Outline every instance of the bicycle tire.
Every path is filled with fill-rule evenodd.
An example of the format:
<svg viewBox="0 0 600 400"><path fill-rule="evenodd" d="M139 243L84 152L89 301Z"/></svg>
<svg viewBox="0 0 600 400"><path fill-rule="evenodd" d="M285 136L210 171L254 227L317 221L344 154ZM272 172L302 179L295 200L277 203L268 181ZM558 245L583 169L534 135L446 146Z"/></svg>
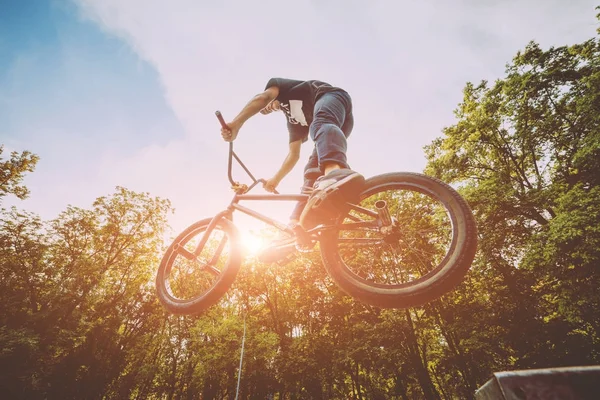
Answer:
<svg viewBox="0 0 600 400"><path fill-rule="evenodd" d="M195 294L192 298L181 299L171 290L169 277L179 256L180 262L191 261L183 256L181 248L185 248L190 242L204 233L211 222L211 218L206 218L191 225L178 235L168 248L162 258L156 277L156 289L159 300L168 311L174 314L196 314L216 304L225 294L235 280L242 261L242 254L239 242L239 232L232 222L224 218L220 219L215 228L210 234L216 231L222 231L226 239L225 244L230 243L223 266L215 280L205 291ZM215 275L216 267L210 274ZM197 262L198 255L192 262ZM191 257L189 250L186 254ZM208 246L205 245L202 251Z"/></svg>
<svg viewBox="0 0 600 400"><path fill-rule="evenodd" d="M376 283L353 271L340 255L340 233L343 229L344 216L338 220L337 229L323 234L320 241L321 255L325 267L334 282L346 293L364 303L384 308L403 308L421 305L438 298L454 288L461 282L471 265L477 248L477 229L471 209L465 200L451 187L438 179L417 173L407 172L396 172L376 176L367 180L360 198L362 202L380 193L394 189L411 191L428 199L443 208L451 225L451 236L447 252L440 263L431 271L412 282L386 284Z"/></svg>

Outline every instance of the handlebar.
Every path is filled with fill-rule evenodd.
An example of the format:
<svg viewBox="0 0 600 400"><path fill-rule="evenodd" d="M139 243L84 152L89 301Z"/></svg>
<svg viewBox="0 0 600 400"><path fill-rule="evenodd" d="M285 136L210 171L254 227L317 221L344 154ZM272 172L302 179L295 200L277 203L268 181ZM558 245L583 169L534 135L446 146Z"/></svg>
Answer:
<svg viewBox="0 0 600 400"><path fill-rule="evenodd" d="M231 184L233 189L237 192L243 193L247 192L260 183L266 184L266 180L261 178L257 180L233 150L233 140L229 144L228 167L228 178ZM248 187L234 180L232 176L232 163L234 157L235 159L249 176L252 179L253 183ZM216 111L215 114L220 123L223 128L229 129L229 127L226 123L220 111ZM274 193L279 194L275 189Z"/></svg>
<svg viewBox="0 0 600 400"><path fill-rule="evenodd" d="M218 119L220 123L223 128L229 128L224 119L220 111L217 110L215 113L215 114Z"/></svg>

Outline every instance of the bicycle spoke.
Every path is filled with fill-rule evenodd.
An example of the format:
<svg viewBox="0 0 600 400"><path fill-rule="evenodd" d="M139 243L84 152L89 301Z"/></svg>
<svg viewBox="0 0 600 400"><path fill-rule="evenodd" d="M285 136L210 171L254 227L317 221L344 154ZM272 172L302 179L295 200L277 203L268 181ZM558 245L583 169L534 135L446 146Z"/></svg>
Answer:
<svg viewBox="0 0 600 400"><path fill-rule="evenodd" d="M376 226L376 221L362 221L364 222L346 223L342 224L337 228L341 231L358 230L362 229L366 230L370 229L371 230L378 229L377 224Z"/></svg>
<svg viewBox="0 0 600 400"><path fill-rule="evenodd" d="M379 238L342 238L337 242L343 247L359 247L379 245L383 243L383 239Z"/></svg>

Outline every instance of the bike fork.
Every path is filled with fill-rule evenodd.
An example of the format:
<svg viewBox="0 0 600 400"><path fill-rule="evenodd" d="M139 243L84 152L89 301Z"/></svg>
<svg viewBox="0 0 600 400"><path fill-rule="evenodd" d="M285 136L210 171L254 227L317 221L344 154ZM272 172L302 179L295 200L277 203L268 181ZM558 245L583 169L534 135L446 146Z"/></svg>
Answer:
<svg viewBox="0 0 600 400"><path fill-rule="evenodd" d="M207 242L211 232L212 232L220 220L225 217L231 217L231 210L225 210L215 215L207 227L204 233L202 238L198 244L194 252L195 256L199 256ZM220 243L219 250L215 257L218 257L224 246L224 243ZM223 239L226 240L226 235Z"/></svg>

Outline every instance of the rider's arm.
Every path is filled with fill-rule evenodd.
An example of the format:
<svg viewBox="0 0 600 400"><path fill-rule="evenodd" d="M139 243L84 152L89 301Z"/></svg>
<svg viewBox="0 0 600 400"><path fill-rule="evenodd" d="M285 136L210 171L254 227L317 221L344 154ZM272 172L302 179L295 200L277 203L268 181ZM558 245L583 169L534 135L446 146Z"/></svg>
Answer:
<svg viewBox="0 0 600 400"><path fill-rule="evenodd" d="M251 117L256 114L265 107L278 96L279 92L279 87L273 86L267 89L263 92L253 97L244 107L237 116L233 119L232 123L240 126L244 123Z"/></svg>
<svg viewBox="0 0 600 400"><path fill-rule="evenodd" d="M251 117L267 106L272 101L279 95L279 88L276 86L271 86L261 93L253 97L233 120L227 123L227 126L221 129L221 134L224 140L229 141L235 140L240 129L245 122Z"/></svg>
<svg viewBox="0 0 600 400"><path fill-rule="evenodd" d="M273 177L266 182L264 186L266 190L273 191L277 187L280 182L293 168L297 163L300 157L300 151L302 143L302 139L289 143L289 150L287 155L282 165Z"/></svg>
<svg viewBox="0 0 600 400"><path fill-rule="evenodd" d="M293 142L289 144L289 149L288 154L279 170L276 174L275 177L279 178L279 182L291 171L298 161L300 157L300 150L302 142L303 141L299 140Z"/></svg>

